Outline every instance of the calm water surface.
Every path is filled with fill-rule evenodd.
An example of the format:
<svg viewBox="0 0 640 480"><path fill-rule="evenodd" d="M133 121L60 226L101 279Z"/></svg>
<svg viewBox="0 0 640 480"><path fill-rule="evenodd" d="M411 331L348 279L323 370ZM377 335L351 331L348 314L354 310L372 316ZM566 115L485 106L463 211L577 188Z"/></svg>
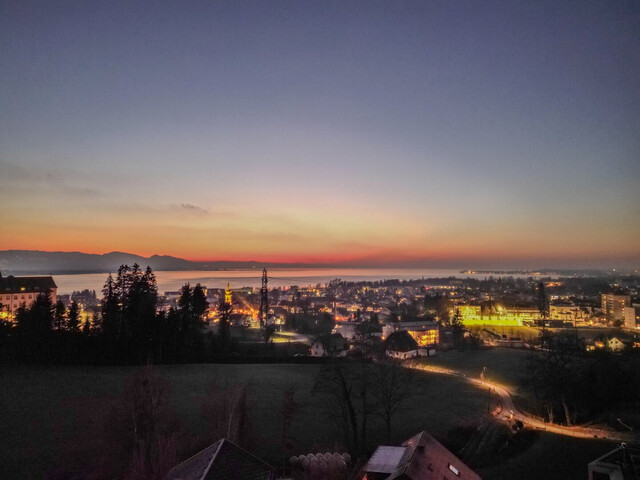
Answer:
<svg viewBox="0 0 640 480"><path fill-rule="evenodd" d="M451 276L483 279L490 275L484 274L462 274L459 270L449 269L348 269L344 268L328 269L296 269L292 268L280 269L274 268L268 270L269 280L269 287L284 287L292 285L307 286L307 285L326 284L333 279L339 278L346 281L372 281L388 279L399 279L442 278ZM210 288L223 288L229 283L232 288L249 287L260 287L262 270L249 270L181 271L155 271L158 284L158 290L161 294L167 291L178 291L187 281L193 285L197 283ZM57 285L59 294L68 294L75 290L87 289L101 291L107 277L107 274L76 274L74 275L54 275L54 279Z"/></svg>

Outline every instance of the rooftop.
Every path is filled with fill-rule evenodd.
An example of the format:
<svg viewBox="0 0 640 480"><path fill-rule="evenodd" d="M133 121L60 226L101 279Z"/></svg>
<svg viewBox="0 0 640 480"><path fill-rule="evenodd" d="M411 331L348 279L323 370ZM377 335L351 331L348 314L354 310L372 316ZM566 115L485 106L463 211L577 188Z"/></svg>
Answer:
<svg viewBox="0 0 640 480"><path fill-rule="evenodd" d="M615 449L602 456L594 461L589 463L589 469L596 467L612 469L620 471L624 480L640 480L640 444L636 443L627 444L623 443Z"/></svg>
<svg viewBox="0 0 640 480"><path fill-rule="evenodd" d="M224 480L228 479L249 480L273 480L273 471L272 467L255 456L224 438L186 460L169 471L164 480Z"/></svg>
<svg viewBox="0 0 640 480"><path fill-rule="evenodd" d="M52 276L24 276L16 277L12 275L5 277L0 274L0 292L16 293L23 292L46 292L47 290L56 289L57 287Z"/></svg>
<svg viewBox="0 0 640 480"><path fill-rule="evenodd" d="M442 478L476 480L482 480L478 475L430 435L423 431L404 442L401 447L394 447L382 446L378 448L365 467L368 478L391 480L441 480Z"/></svg>
<svg viewBox="0 0 640 480"><path fill-rule="evenodd" d="M398 331L392 333L386 340L384 344L385 349L398 352L406 352L418 349L418 345L414 338L406 331Z"/></svg>

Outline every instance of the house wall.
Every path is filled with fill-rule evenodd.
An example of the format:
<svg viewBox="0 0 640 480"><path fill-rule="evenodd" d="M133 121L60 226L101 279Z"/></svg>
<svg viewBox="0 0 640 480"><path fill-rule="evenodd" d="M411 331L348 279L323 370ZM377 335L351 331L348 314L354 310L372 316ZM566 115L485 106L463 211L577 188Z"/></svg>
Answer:
<svg viewBox="0 0 640 480"><path fill-rule="evenodd" d="M13 314L24 302L27 308L31 307L38 294L43 292L27 291L23 292L15 293L0 293L0 302L3 306L4 309ZM57 301L57 289L52 289L51 294L52 301L55 305Z"/></svg>
<svg viewBox="0 0 640 480"><path fill-rule="evenodd" d="M401 352L389 350L387 350L386 353L387 356L393 358L404 360L411 358L414 358L418 356L418 352L417 350L413 350L406 352Z"/></svg>
<svg viewBox="0 0 640 480"><path fill-rule="evenodd" d="M637 324L637 316L635 307L631 306L632 307L624 307L623 312L624 321L624 325L626 328L635 329Z"/></svg>
<svg viewBox="0 0 640 480"><path fill-rule="evenodd" d="M418 350L418 356L423 357L430 357L435 356L437 351L436 348L431 347L433 348L422 348Z"/></svg>
<svg viewBox="0 0 640 480"><path fill-rule="evenodd" d="M320 342L314 342L310 348L310 356L317 357L321 357L325 356L325 352L324 348Z"/></svg>

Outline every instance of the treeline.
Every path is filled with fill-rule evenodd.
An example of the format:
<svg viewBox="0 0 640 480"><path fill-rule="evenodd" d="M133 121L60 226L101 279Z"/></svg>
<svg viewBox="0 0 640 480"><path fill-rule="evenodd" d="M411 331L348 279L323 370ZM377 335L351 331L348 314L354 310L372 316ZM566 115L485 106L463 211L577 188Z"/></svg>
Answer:
<svg viewBox="0 0 640 480"><path fill-rule="evenodd" d="M0 359L5 362L52 364L103 364L188 363L204 362L233 352L236 346L229 335L229 321L231 306L223 303L219 306L220 322L217 334L205 328L204 316L209 306L203 288L198 284L192 288L188 283L183 286L176 308L157 312L158 296L156 279L151 268L143 270L136 264L131 267L122 264L115 277L109 275L104 286L100 313L81 319L77 303L73 300L67 309L61 301L54 303L49 292L39 294L30 307L22 306L16 311L14 322L3 321L0 327Z"/></svg>
<svg viewBox="0 0 640 480"><path fill-rule="evenodd" d="M604 351L587 352L582 342L574 335L566 334L552 335L545 332L542 339L543 351L531 353L525 364L525 373L521 380L521 387L532 394L536 401L538 413L550 422L563 423L570 426L593 420L605 415L612 416L615 427L620 427L616 420L623 412L636 411L640 404L640 357L635 348L623 353L615 353ZM637 420L635 414L633 421Z"/></svg>

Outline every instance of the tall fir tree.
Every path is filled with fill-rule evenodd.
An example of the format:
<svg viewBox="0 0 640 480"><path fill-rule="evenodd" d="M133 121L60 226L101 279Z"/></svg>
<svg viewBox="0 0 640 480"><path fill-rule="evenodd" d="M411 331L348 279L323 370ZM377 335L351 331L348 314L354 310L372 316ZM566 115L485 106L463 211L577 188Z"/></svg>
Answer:
<svg viewBox="0 0 640 480"><path fill-rule="evenodd" d="M66 326L66 310L64 304L61 300L57 300L54 309L54 318L52 328L57 331L61 331L65 330Z"/></svg>
<svg viewBox="0 0 640 480"><path fill-rule="evenodd" d="M30 308L26 308L23 304L18 310L16 314L17 334L21 359L28 362L45 363L52 360L52 350L51 334L54 323L55 311L55 306L52 301L51 292L47 291L37 295Z"/></svg>
<svg viewBox="0 0 640 480"><path fill-rule="evenodd" d="M118 345L121 339L121 308L118 296L116 283L111 274L109 274L102 291L103 295L101 314L101 329L102 337L106 350L107 361L110 363L115 363L119 350Z"/></svg>
<svg viewBox="0 0 640 480"><path fill-rule="evenodd" d="M192 310L193 314L201 320L206 312L209 306L204 290L199 282L193 289L192 298Z"/></svg>
<svg viewBox="0 0 640 480"><path fill-rule="evenodd" d="M75 333L79 332L80 328L80 321L79 314L78 305L74 300L70 304L67 315L67 330L70 332Z"/></svg>
<svg viewBox="0 0 640 480"><path fill-rule="evenodd" d="M540 282L537 287L537 300L538 308L541 318L545 319L549 319L550 312L549 299L546 293L544 283Z"/></svg>

